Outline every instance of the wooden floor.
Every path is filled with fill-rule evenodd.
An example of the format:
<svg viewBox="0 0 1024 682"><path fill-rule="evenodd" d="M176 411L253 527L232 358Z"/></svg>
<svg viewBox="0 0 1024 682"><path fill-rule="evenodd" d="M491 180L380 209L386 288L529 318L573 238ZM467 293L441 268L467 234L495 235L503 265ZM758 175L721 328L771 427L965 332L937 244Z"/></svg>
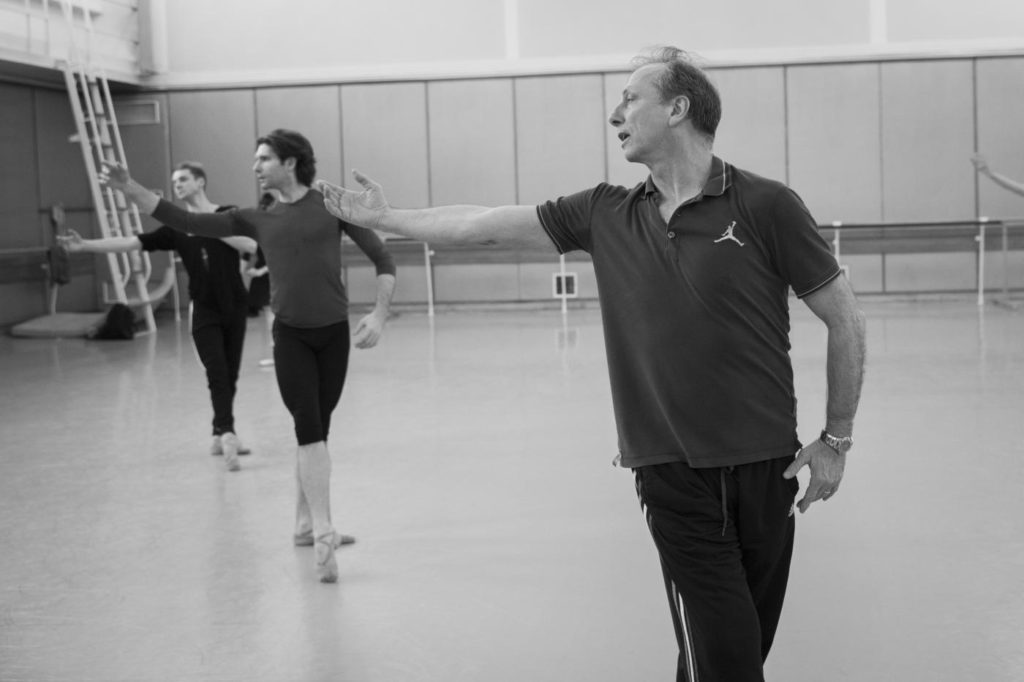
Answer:
<svg viewBox="0 0 1024 682"><path fill-rule="evenodd" d="M358 544L338 551L341 579L335 586L316 582L311 549L292 546L294 441L272 372L257 362L269 354L263 322L252 319L236 409L240 436L254 451L234 474L208 453L209 400L186 329L164 317L157 335L126 341L0 339L0 676L4 682L327 682L540 682L667 681L674 678L675 646L656 557L639 511L630 473L610 466L616 448L598 310L551 311L404 313L392 321L379 348L353 352L350 377L332 432L334 514L339 529L358 536ZM789 595L767 673L773 682L1021 680L1024 659L1024 311L949 301L864 303L869 319L869 371L842 493L798 518L797 543ZM794 305L793 338L802 438L815 438L824 414L824 328L799 304Z"/></svg>

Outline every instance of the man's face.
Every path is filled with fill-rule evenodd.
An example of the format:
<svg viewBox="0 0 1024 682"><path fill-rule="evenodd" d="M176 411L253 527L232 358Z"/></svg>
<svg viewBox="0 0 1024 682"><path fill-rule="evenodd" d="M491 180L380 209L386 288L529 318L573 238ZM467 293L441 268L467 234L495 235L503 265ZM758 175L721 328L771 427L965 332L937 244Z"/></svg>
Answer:
<svg viewBox="0 0 1024 682"><path fill-rule="evenodd" d="M180 200L186 200L200 191L203 187L203 181L195 177L192 172L186 169L174 171L172 175L172 186L175 196Z"/></svg>
<svg viewBox="0 0 1024 682"><path fill-rule="evenodd" d="M289 169L278 157L270 146L266 144L260 144L255 153L255 161L253 169L262 191L284 188L289 177Z"/></svg>
<svg viewBox="0 0 1024 682"><path fill-rule="evenodd" d="M611 113L609 120L610 124L617 129L620 142L626 159L632 162L646 163L655 159L658 152L664 150L663 139L669 127L668 122L671 115L673 106L672 102L662 102L662 97L654 82L665 66L661 64L648 64L633 72L627 82L620 102Z"/></svg>

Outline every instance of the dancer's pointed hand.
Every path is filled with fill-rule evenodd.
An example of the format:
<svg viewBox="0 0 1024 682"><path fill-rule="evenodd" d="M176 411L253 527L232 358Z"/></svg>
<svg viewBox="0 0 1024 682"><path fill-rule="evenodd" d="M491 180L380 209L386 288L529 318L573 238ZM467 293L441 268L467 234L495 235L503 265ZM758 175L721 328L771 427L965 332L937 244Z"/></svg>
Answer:
<svg viewBox="0 0 1024 682"><path fill-rule="evenodd" d="M68 252L81 252L84 248L84 239L74 230L69 228L65 234L56 236L58 244Z"/></svg>
<svg viewBox="0 0 1024 682"><path fill-rule="evenodd" d="M120 163L103 161L101 164L101 168L98 179L101 186L109 187L116 190L125 191L128 187L131 180L127 167Z"/></svg>

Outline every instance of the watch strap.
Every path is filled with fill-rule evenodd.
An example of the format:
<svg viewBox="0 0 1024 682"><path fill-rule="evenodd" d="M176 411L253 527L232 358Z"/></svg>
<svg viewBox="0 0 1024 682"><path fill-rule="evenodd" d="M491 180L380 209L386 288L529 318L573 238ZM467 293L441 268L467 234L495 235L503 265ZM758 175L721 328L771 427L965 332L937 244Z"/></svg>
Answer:
<svg viewBox="0 0 1024 682"><path fill-rule="evenodd" d="M839 454L844 454L852 448L853 440L851 436L839 437L830 434L825 430L821 430L820 440L834 450Z"/></svg>

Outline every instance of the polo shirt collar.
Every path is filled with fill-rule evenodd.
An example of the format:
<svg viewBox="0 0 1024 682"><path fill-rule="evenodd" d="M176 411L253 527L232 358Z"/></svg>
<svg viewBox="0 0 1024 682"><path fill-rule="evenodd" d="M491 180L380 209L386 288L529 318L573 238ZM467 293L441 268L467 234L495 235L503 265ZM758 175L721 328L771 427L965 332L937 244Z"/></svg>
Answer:
<svg viewBox="0 0 1024 682"><path fill-rule="evenodd" d="M702 190L702 196L720 196L732 185L732 170L731 166L718 157L713 155L709 176ZM646 180L644 188L644 196L646 197L659 192L653 181L653 177L649 175Z"/></svg>

